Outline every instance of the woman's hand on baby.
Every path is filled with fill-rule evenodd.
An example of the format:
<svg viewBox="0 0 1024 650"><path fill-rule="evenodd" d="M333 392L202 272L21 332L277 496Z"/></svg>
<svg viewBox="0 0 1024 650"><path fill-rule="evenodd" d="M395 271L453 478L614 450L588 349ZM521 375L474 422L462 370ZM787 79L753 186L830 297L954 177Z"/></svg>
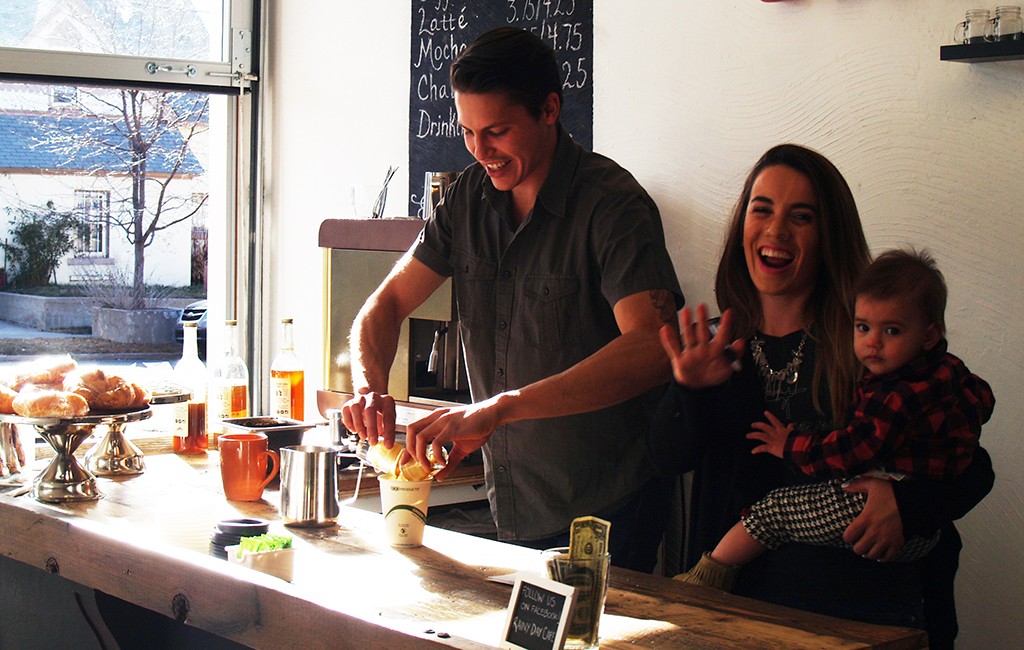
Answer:
<svg viewBox="0 0 1024 650"><path fill-rule="evenodd" d="M696 310L696 320L692 320L691 309L685 308L680 312L679 321L680 333L671 325L664 325L660 331L661 344L671 363L674 378L677 383L692 389L706 388L724 383L738 368L738 359L743 355L744 343L740 340L729 342L732 326L732 315L728 309L721 316L717 335L712 336L708 321L706 304L699 304Z"/></svg>
<svg viewBox="0 0 1024 650"><path fill-rule="evenodd" d="M849 492L859 492L867 495L867 501L863 509L846 530L843 536L844 541L852 545L855 552L865 558L880 561L889 561L902 549L905 542L900 514L891 482L885 479L866 477L861 477L851 482L845 489Z"/></svg>
<svg viewBox="0 0 1024 650"><path fill-rule="evenodd" d="M783 458L786 441L794 428L792 424L785 424L769 411L764 411L767 422L756 422L751 425L755 430L746 435L747 439L760 441L762 444L752 449L752 453L769 453L779 458Z"/></svg>

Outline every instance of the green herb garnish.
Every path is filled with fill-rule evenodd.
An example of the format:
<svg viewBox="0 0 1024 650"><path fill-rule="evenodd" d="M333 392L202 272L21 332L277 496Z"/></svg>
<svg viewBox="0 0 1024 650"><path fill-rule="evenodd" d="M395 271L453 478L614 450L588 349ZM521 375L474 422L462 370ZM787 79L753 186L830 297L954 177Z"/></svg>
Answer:
<svg viewBox="0 0 1024 650"><path fill-rule="evenodd" d="M237 555L238 558L243 558L243 551L254 552L259 552L286 549L292 547L292 537L266 534L263 534L258 536L244 537L240 539Z"/></svg>

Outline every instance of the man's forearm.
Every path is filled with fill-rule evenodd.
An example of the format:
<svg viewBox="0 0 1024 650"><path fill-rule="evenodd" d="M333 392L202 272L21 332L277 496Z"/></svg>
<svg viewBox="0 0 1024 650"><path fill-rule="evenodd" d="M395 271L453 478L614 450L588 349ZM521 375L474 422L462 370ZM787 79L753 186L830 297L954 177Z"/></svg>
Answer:
<svg viewBox="0 0 1024 650"><path fill-rule="evenodd" d="M668 382L671 377L671 368L659 342L657 332L635 331L620 336L587 358L558 374L502 395L495 402L500 412L500 421L504 423L526 419L555 417L593 411L614 405L641 394L654 387Z"/></svg>

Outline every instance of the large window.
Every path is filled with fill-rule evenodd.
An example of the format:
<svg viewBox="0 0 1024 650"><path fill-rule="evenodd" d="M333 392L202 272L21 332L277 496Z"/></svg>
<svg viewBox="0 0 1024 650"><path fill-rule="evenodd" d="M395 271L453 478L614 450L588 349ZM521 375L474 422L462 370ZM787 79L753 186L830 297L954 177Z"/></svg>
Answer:
<svg viewBox="0 0 1024 650"><path fill-rule="evenodd" d="M122 298L134 306L141 291L149 306L179 310L201 300L207 300L211 324L235 317L241 325L241 347L250 357L253 292L245 283L252 277L249 239L255 231L250 200L253 118L254 60L253 18L261 0L0 0L0 242L6 245L0 291L23 290L28 284L47 285L59 297L77 292L115 304ZM0 349L0 366L42 353L80 355L90 364L107 363L166 369L180 355L181 345L173 334L162 344L100 339L91 326L91 308L78 307L56 322L13 323L46 331L20 354ZM27 237L53 244L46 256L27 252ZM220 329L211 327L208 350L212 356L223 346ZM27 259L42 265L34 275L25 273Z"/></svg>

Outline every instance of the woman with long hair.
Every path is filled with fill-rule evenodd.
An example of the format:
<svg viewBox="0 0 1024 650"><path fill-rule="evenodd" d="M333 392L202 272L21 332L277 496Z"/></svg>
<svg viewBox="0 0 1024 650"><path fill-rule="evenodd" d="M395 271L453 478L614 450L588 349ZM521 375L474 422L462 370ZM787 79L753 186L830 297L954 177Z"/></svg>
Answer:
<svg viewBox="0 0 1024 650"><path fill-rule="evenodd" d="M844 176L824 156L800 145L782 144L767 151L748 174L729 226L715 284L721 320L708 320L706 307L681 311L679 332L667 326L661 339L672 364L674 380L659 407L649 437L651 455L664 474L694 472L688 511L687 542L681 565L688 568L713 547L745 509L774 488L808 481L808 477L771 454L751 454L758 441L746 439L754 422L763 420L766 411L802 430L831 430L843 422L861 369L852 349L854 284L871 259L855 202ZM757 559L739 572L734 593L821 613L875 623L924 627L926 612L933 648L952 643L956 630L951 588L959 551L959 537L952 523L985 497L993 482L990 458L981 449L969 469L956 480L895 483L879 479L860 479L848 489L867 493L867 505L844 535L855 551L790 543ZM919 563L888 563L909 536L941 530L941 544Z"/></svg>

